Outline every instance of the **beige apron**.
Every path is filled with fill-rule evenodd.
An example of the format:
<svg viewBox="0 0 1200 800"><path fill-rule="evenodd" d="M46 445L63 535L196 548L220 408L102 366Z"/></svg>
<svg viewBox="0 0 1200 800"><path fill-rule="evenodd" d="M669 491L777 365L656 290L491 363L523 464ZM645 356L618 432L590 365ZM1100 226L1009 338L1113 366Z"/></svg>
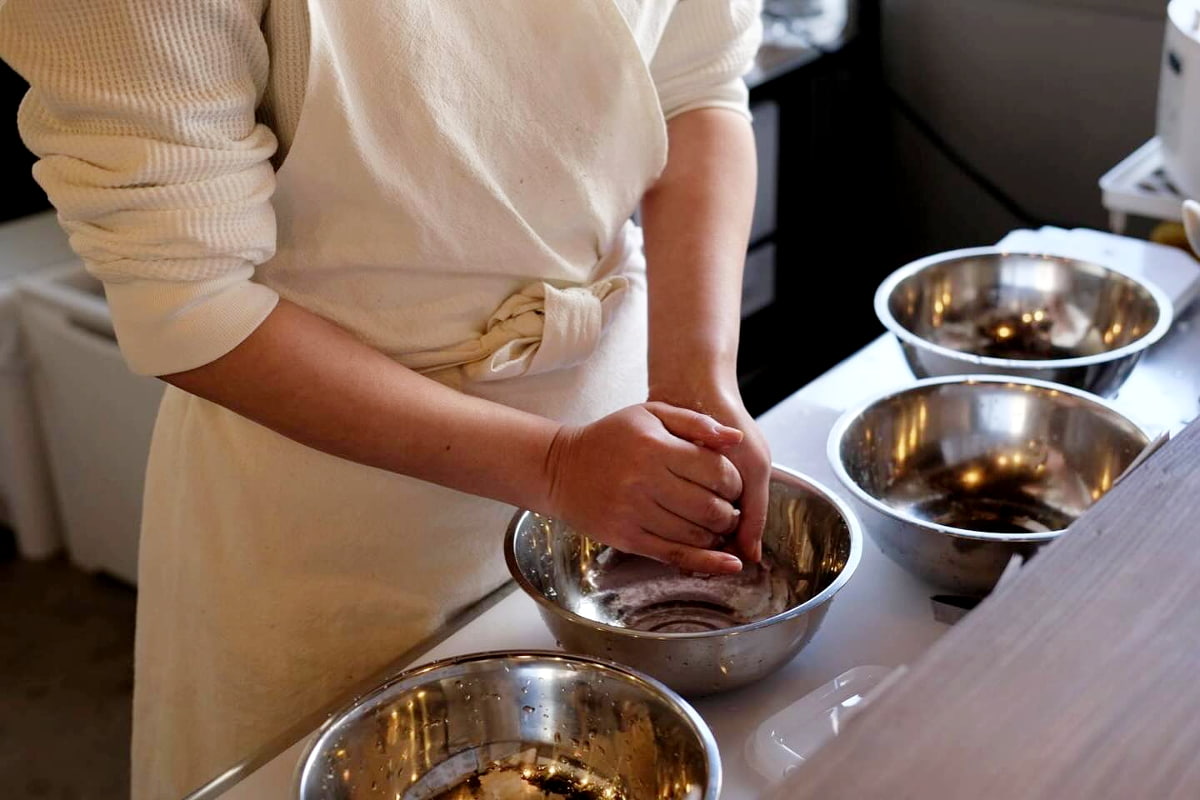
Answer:
<svg viewBox="0 0 1200 800"><path fill-rule="evenodd" d="M255 277L284 296L339 323L401 362L472 394L561 420L585 422L645 398L645 285L640 233L627 219L665 161L665 130L655 91L636 43L614 0L530 0L363 2L310 0L312 50L305 107L291 151L278 176L279 252ZM318 453L198 398L169 388L161 408L150 456L141 546L134 710L133 798L178 798L240 761L435 630L447 617L508 579L500 548L511 507Z"/></svg>

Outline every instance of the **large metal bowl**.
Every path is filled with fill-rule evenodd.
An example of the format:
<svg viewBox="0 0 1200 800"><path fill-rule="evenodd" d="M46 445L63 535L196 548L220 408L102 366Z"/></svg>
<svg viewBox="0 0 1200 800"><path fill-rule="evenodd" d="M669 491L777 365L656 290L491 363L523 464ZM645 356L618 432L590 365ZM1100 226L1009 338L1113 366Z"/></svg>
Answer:
<svg viewBox="0 0 1200 800"><path fill-rule="evenodd" d="M550 651L479 653L432 663L401 674L361 697L328 720L305 749L295 778L299 800L352 800L360 797L411 800L465 800L478 797L571 798L606 800L717 800L722 774L717 747L708 726L688 703L662 684L617 664Z"/></svg>
<svg viewBox="0 0 1200 800"><path fill-rule="evenodd" d="M1048 382L993 376L954 376L921 380L901 390L884 394L842 414L831 429L827 454L838 478L869 511L861 516L868 533L891 559L922 579L960 594L986 595L1014 554L1028 557L1059 536L1110 487L1148 443L1147 434L1098 396Z"/></svg>
<svg viewBox="0 0 1200 800"><path fill-rule="evenodd" d="M875 311L882 324L899 340L908 364L917 378L964 374L1000 374L1056 382L1104 396L1114 396L1148 348L1162 338L1172 323L1173 305L1159 288L1110 268L1078 259L1004 251L997 248L972 248L941 253L911 263L891 274L876 290Z"/></svg>
<svg viewBox="0 0 1200 800"><path fill-rule="evenodd" d="M510 572L520 587L536 601L541 617L564 649L615 660L657 678L685 696L702 696L742 686L765 676L790 661L815 634L836 593L849 581L859 562L862 546L859 523L847 503L810 478L776 465L771 481L768 520L763 539L764 557L775 565L770 572L749 564L739 576L695 576L646 559L626 555L590 539L561 522L526 511L516 513L506 536L505 551Z"/></svg>

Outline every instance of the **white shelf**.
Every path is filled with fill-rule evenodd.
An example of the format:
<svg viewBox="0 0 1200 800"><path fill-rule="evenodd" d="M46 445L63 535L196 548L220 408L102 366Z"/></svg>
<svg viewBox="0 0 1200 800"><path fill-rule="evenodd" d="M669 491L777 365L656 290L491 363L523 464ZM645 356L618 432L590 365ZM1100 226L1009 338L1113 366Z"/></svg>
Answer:
<svg viewBox="0 0 1200 800"><path fill-rule="evenodd" d="M1102 190L1102 203L1110 213L1110 227L1116 234L1124 231L1128 215L1132 214L1158 220L1178 222L1182 219L1181 209L1185 196L1166 173L1163 164L1160 139L1153 137L1101 177L1099 182Z"/></svg>

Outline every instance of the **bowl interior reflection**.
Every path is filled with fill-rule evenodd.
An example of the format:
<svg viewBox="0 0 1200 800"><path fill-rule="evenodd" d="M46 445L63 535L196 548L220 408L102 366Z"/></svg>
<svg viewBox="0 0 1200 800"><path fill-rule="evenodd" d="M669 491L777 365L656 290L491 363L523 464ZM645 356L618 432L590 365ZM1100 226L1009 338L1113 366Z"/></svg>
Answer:
<svg viewBox="0 0 1200 800"><path fill-rule="evenodd" d="M1032 534L1062 531L1105 492L1148 442L1144 433L1128 420L1091 398L1043 383L955 379L926 381L869 405L849 423L839 442L841 466L854 484L873 501L905 517L967 531L1004 534Z"/></svg>
<svg viewBox="0 0 1200 800"><path fill-rule="evenodd" d="M667 797L679 800L714 800L720 781L719 757L711 733L694 710L657 684L622 667L559 653L477 653L420 668L374 690L327 724L306 755L298 780L302 799L375 797L450 800L474 798L604 798L608 800Z"/></svg>
<svg viewBox="0 0 1200 800"><path fill-rule="evenodd" d="M1163 312L1153 294L1138 281L1100 265L1072 259L1000 252L978 253L929 264L898 281L887 296L887 309L897 324L919 338L945 348L984 357L1021 360L1051 360L1095 356L1131 345L1155 328Z"/></svg>
<svg viewBox="0 0 1200 800"><path fill-rule="evenodd" d="M534 515L535 524L524 525L517 533L513 548L518 570L534 593L562 610L611 627L667 634L702 634L736 627L772 617L797 608L830 586L844 570L851 553L851 536L846 520L836 506L791 476L777 472L771 484L768 520L763 539L763 565L747 565L740 574L729 576L696 575L644 558L626 555L586 537L560 521Z"/></svg>

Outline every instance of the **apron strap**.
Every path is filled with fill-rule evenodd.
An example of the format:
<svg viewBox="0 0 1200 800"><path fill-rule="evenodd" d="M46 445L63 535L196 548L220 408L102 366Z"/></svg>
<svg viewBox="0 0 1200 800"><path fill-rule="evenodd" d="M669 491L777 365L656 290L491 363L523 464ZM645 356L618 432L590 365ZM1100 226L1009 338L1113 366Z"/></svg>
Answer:
<svg viewBox="0 0 1200 800"><path fill-rule="evenodd" d="M629 285L628 278L616 276L586 286L558 289L544 282L531 284L507 300L490 320L487 333L480 340L488 355L463 366L464 378L475 381L488 381L541 373L572 366L584 361L596 348L602 334Z"/></svg>

